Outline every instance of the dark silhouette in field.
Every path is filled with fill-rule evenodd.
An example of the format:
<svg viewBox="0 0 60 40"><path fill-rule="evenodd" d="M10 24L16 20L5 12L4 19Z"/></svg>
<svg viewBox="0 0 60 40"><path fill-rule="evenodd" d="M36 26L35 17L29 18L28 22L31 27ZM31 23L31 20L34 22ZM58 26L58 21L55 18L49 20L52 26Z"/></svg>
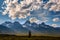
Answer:
<svg viewBox="0 0 60 40"><path fill-rule="evenodd" d="M29 29L29 39L31 36L31 31Z"/></svg>

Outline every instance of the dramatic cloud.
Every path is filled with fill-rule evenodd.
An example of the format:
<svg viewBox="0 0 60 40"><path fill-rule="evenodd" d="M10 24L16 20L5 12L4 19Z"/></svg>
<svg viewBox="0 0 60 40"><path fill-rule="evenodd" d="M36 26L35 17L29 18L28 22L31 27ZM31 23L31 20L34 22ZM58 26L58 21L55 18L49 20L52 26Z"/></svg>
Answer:
<svg viewBox="0 0 60 40"><path fill-rule="evenodd" d="M52 11L60 11L60 0L50 0L45 4L44 9L49 9L50 11L54 10Z"/></svg>
<svg viewBox="0 0 60 40"><path fill-rule="evenodd" d="M53 22L59 22L60 20L59 18L55 18L54 17Z"/></svg>
<svg viewBox="0 0 60 40"><path fill-rule="evenodd" d="M36 18L34 16L32 19L31 17L29 21L32 23L35 22L36 23L40 21Z"/></svg>
<svg viewBox="0 0 60 40"><path fill-rule="evenodd" d="M4 9L3 14L4 15L8 14L11 19L16 19L17 18L22 19L20 18L25 18L31 15L30 13L31 11L40 9L42 7L44 9L49 9L50 11L54 10L52 11L60 11L60 0L50 0L46 3L44 4L43 0L21 0L19 4L18 1L20 0L4 0L3 5L6 5L2 7ZM40 16L41 16L41 15L40 14Z"/></svg>
<svg viewBox="0 0 60 40"><path fill-rule="evenodd" d="M18 1L19 0L4 0L3 5L6 5L1 7L3 8L1 9L5 9L4 10L2 14L4 15L8 14L9 17L13 20L17 18L22 19L29 17L30 17L30 22L39 22L37 23L42 22L47 22L51 20L49 20L50 18L49 19L50 15L52 17L49 12L52 11L60 11L60 0L50 0L46 3L44 4L43 0L20 0L19 4ZM58 18L54 18L53 20L54 22L58 22L60 19ZM56 16L60 16L59 13L58 15L54 15ZM51 24L54 25L56 26L56 24Z"/></svg>
<svg viewBox="0 0 60 40"><path fill-rule="evenodd" d="M22 18L26 18L26 17L30 16L30 11L37 10L40 8L43 2L40 0L23 0L19 2L21 3L18 3L18 0L5 0L3 4L3 5L7 5L5 6L1 7L5 9L3 13L3 15L4 15L8 14L11 19L16 19L16 17L20 19Z"/></svg>
<svg viewBox="0 0 60 40"><path fill-rule="evenodd" d="M57 27L59 26L57 24L53 24L50 26Z"/></svg>

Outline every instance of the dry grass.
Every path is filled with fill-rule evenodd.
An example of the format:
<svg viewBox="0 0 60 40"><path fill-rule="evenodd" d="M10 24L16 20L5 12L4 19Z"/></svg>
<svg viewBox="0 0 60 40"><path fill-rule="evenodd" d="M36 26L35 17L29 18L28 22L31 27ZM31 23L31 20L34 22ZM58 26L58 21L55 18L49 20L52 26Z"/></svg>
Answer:
<svg viewBox="0 0 60 40"><path fill-rule="evenodd" d="M26 36L21 36L9 35L0 35L0 40L60 40L60 37L55 37L43 36L34 36L30 37Z"/></svg>

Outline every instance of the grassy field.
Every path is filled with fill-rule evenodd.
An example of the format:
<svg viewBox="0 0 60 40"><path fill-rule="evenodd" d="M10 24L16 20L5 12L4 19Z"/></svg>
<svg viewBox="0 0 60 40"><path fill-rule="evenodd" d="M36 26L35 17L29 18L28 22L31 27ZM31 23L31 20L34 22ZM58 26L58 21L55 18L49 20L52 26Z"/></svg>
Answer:
<svg viewBox="0 0 60 40"><path fill-rule="evenodd" d="M44 36L30 36L32 37L25 36L21 36L9 35L0 35L0 40L60 40L60 37L56 37Z"/></svg>

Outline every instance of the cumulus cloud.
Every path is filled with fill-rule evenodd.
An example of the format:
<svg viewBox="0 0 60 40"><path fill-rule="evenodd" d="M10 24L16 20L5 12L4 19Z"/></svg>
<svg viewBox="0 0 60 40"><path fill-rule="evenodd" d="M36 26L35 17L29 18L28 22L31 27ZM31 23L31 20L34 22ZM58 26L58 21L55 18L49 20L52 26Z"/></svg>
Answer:
<svg viewBox="0 0 60 40"><path fill-rule="evenodd" d="M8 14L11 19L16 19L16 17L20 19L22 18L26 18L26 17L30 16L30 11L37 10L40 8L43 3L41 0L23 0L19 2L21 3L18 3L18 0L4 0L3 5L4 5L5 3L6 7L3 6L3 8L6 10L3 11L3 15L4 15Z"/></svg>
<svg viewBox="0 0 60 40"><path fill-rule="evenodd" d="M60 20L59 18L53 18L53 22L59 22Z"/></svg>
<svg viewBox="0 0 60 40"><path fill-rule="evenodd" d="M50 26L57 27L59 26L57 24L53 24Z"/></svg>
<svg viewBox="0 0 60 40"><path fill-rule="evenodd" d="M6 5L6 7L4 6L1 8L5 9L2 14L4 15L8 14L9 17L13 20L17 18L21 19L24 18L22 19L29 17L27 16L32 16L33 18L30 18L30 22L46 22L50 19L45 16L49 15L49 11L48 13L49 10L52 11L52 10L55 11L59 11L60 9L60 0L49 0L45 5L42 0L21 0L19 4L18 1L19 0L4 0L3 5ZM54 18L53 21L56 22L60 20L60 19L56 18ZM29 12L34 11L36 12L33 14L33 15ZM37 18L38 16L40 20L39 20L36 18L35 17L36 14ZM42 9L50 9L48 10L46 10L46 11ZM33 16L34 16L34 17L33 17Z"/></svg>
<svg viewBox="0 0 60 40"><path fill-rule="evenodd" d="M41 20L42 18L42 22L47 22L49 19L46 17L42 17Z"/></svg>
<svg viewBox="0 0 60 40"><path fill-rule="evenodd" d="M49 9L50 11L54 10L52 11L60 11L60 0L49 0L44 6L43 8L45 9Z"/></svg>
<svg viewBox="0 0 60 40"><path fill-rule="evenodd" d="M32 23L35 22L36 23L40 21L36 18L34 16L32 19L31 17L29 21Z"/></svg>
<svg viewBox="0 0 60 40"><path fill-rule="evenodd" d="M30 16L35 17L39 20L41 21L39 22L48 22L49 20L48 15L49 17L49 11L47 10L43 10L41 7L39 10L33 11L32 15Z"/></svg>

